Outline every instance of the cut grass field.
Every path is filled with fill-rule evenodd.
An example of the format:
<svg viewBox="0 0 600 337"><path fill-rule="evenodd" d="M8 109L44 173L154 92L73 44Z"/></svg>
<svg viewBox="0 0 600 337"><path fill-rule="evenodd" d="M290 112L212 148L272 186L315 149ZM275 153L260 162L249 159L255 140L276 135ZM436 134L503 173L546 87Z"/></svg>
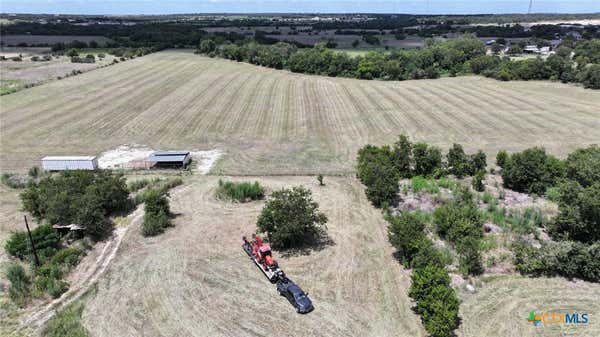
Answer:
<svg viewBox="0 0 600 337"><path fill-rule="evenodd" d="M125 144L138 144L157 149L222 150L225 154L213 170L212 174L249 175L253 177L190 176L171 195L174 226L158 237L144 239L139 232L141 212L128 217L130 225L119 225L112 240L97 245L69 278L74 296L97 283L97 293L86 300L81 322L94 337L115 336L423 336L425 332L407 294L411 276L392 256L383 215L366 200L363 187L355 178L325 176L325 187L319 187L315 174L351 174L357 149L367 143L392 143L401 132L416 140L424 140L445 148L458 141L469 151L481 148L494 157L498 149L520 150L537 144L562 157L574 149L600 140L600 92L552 82L500 82L478 77L399 82L364 81L301 75L196 55L188 51L164 51L0 97L0 171L25 171L46 155L98 154ZM461 291L461 324L458 336L598 336L600 285L567 281L561 278L526 278L512 275L486 281L474 294ZM258 180L267 190L303 184L313 191L314 198L329 218L328 231L332 243L304 255L274 253L287 274L309 292L317 310L309 315L297 315L241 250L241 236L251 234L264 201L233 203L214 197L219 178L238 182ZM527 326L528 311L562 310L588 312L593 319L587 327L566 329ZM22 227L17 191L0 186L0 242L4 242L10 231ZM37 327L53 314L44 303L37 303L32 320ZM0 323L12 326L18 324L13 316L8 322L0 314ZM0 265L9 259L0 251ZM0 287L7 286L0 276Z"/></svg>
<svg viewBox="0 0 600 337"><path fill-rule="evenodd" d="M577 147L600 140L600 92L552 82L503 82L477 77L465 77L399 82L366 81L302 75L219 59L211 59L193 54L189 51L165 51L1 97L1 126L0 170L23 170L37 164L44 155L77 154L97 154L124 144L135 143L163 149L222 149L226 154L212 172L230 174L335 174L352 172L357 149L367 143L392 143L400 133L444 147L460 141L469 151L480 147L493 157L498 149L518 150L537 145L544 146L553 154L564 155Z"/></svg>
<svg viewBox="0 0 600 337"><path fill-rule="evenodd" d="M302 185L311 189L321 209L329 217L328 232L332 243L308 254L285 256L279 251L273 252L287 275L307 291L315 304L315 311L307 315L298 315L293 308L275 289L242 250L242 235L249 235L256 229L254 223L265 201L236 204L214 198L218 177L194 177L172 194L171 209L178 215L174 220L174 226L159 237L148 239L141 236L138 228L132 228L125 237L119 254L106 276L98 285L97 295L87 303L83 315L84 324L96 337L122 336L280 336L423 336L424 332L406 293L411 278L392 257L393 248L387 243L386 223L379 211L371 207L360 184L352 178L328 178L326 186L320 187L314 177L255 177L258 181L269 189ZM238 182L244 178L226 178Z"/></svg>

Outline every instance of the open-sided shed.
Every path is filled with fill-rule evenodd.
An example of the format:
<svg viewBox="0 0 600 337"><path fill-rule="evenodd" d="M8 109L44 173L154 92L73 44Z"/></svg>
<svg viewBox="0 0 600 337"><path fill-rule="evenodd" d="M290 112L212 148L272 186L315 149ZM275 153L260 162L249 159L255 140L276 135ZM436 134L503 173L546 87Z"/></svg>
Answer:
<svg viewBox="0 0 600 337"><path fill-rule="evenodd" d="M155 163L155 167L185 167L189 164L191 160L191 156L189 151L157 151L152 153L148 159L149 162Z"/></svg>

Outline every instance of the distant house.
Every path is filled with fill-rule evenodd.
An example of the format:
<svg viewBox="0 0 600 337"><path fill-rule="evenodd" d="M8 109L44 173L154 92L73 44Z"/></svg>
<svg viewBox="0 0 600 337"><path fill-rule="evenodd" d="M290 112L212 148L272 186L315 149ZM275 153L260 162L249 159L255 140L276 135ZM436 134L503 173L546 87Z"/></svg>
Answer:
<svg viewBox="0 0 600 337"><path fill-rule="evenodd" d="M191 160L191 156L189 151L155 151L148 157L147 161L154 163L154 167L185 167L189 164Z"/></svg>
<svg viewBox="0 0 600 337"><path fill-rule="evenodd" d="M43 170L48 171L80 170L96 170L98 166L97 158L94 156L49 156L42 158L42 166Z"/></svg>
<svg viewBox="0 0 600 337"><path fill-rule="evenodd" d="M540 49L535 45L528 45L524 47L523 50L524 53L540 53Z"/></svg>
<svg viewBox="0 0 600 337"><path fill-rule="evenodd" d="M484 43L488 46L494 45L492 44L496 43L496 40L494 39L490 40L489 40Z"/></svg>

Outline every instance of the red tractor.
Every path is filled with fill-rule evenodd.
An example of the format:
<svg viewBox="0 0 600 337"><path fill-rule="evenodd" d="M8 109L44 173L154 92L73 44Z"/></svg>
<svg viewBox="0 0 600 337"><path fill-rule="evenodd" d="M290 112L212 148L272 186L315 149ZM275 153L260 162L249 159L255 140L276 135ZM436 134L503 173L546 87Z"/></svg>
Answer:
<svg viewBox="0 0 600 337"><path fill-rule="evenodd" d="M253 235L254 240L249 242L244 235L243 240L243 247L246 252L271 282L275 283L283 273L279 268L277 262L273 259L270 245L262 243L262 239L258 235Z"/></svg>

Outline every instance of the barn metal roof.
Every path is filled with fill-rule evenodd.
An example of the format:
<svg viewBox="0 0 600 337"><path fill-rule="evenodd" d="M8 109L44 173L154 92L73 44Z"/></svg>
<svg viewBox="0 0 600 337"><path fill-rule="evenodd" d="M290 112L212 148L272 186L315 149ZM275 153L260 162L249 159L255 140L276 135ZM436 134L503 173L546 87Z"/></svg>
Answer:
<svg viewBox="0 0 600 337"><path fill-rule="evenodd" d="M185 161L186 157L189 156L189 151L156 151L149 156L148 160L155 162L181 162Z"/></svg>
<svg viewBox="0 0 600 337"><path fill-rule="evenodd" d="M88 161L96 159L96 157L94 156L47 156L41 159L44 161L49 161L53 160L58 161Z"/></svg>

